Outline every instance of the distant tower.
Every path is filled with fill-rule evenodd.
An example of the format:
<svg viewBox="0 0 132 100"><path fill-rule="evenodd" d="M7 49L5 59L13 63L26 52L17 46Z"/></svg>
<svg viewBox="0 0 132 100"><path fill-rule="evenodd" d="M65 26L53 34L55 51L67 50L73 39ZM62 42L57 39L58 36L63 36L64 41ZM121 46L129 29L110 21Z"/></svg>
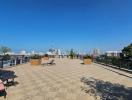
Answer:
<svg viewBox="0 0 132 100"><path fill-rule="evenodd" d="M100 50L98 49L94 49L93 52L93 57L98 57L100 54Z"/></svg>
<svg viewBox="0 0 132 100"><path fill-rule="evenodd" d="M61 55L61 50L59 48L57 54L60 55Z"/></svg>

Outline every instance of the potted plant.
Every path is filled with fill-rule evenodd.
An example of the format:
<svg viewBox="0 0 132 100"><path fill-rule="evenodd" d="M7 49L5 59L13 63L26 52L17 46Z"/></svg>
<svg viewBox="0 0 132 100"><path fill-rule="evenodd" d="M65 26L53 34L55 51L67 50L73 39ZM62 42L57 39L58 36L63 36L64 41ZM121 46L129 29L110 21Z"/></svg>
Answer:
<svg viewBox="0 0 132 100"><path fill-rule="evenodd" d="M36 54L30 57L30 64L33 65L40 65L41 63L41 56L40 55L36 55Z"/></svg>
<svg viewBox="0 0 132 100"><path fill-rule="evenodd" d="M86 65L88 65L92 63L92 60L90 55L85 55L83 58L83 63Z"/></svg>
<svg viewBox="0 0 132 100"><path fill-rule="evenodd" d="M74 50L72 48L69 54L71 60L72 59L76 56L75 55Z"/></svg>
<svg viewBox="0 0 132 100"><path fill-rule="evenodd" d="M43 56L43 60L49 60L49 56L50 55L46 54Z"/></svg>

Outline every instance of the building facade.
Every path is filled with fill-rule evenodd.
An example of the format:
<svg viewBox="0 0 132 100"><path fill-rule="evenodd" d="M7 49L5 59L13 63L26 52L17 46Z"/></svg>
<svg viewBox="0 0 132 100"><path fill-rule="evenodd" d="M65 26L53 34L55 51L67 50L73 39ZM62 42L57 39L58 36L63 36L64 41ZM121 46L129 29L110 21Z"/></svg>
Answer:
<svg viewBox="0 0 132 100"><path fill-rule="evenodd" d="M122 52L120 51L106 51L106 56L111 57L120 57Z"/></svg>
<svg viewBox="0 0 132 100"><path fill-rule="evenodd" d="M99 54L101 54L99 49L94 49L92 55L94 56L92 57L97 57L101 55Z"/></svg>

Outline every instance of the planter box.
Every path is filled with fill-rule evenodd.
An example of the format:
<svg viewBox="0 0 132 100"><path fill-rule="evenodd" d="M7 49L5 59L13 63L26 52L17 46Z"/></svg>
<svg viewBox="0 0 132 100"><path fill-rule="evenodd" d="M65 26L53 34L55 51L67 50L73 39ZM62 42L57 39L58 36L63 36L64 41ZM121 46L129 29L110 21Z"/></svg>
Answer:
<svg viewBox="0 0 132 100"><path fill-rule="evenodd" d="M41 64L41 60L39 59L30 59L30 64L33 65L40 65Z"/></svg>
<svg viewBox="0 0 132 100"><path fill-rule="evenodd" d="M43 57L43 60L49 60L49 57Z"/></svg>
<svg viewBox="0 0 132 100"><path fill-rule="evenodd" d="M92 63L92 60L90 59L83 59L83 63L86 65L88 65Z"/></svg>

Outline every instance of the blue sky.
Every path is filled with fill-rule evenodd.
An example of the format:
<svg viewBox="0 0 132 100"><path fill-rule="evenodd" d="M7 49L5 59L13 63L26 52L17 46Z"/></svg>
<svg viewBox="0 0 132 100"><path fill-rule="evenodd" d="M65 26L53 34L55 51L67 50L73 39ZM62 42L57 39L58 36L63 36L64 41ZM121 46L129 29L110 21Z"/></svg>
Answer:
<svg viewBox="0 0 132 100"><path fill-rule="evenodd" d="M51 47L67 49L73 48L79 50L90 50L94 48L98 48L104 51L107 50L121 50L125 46L132 43L132 1L130 0L0 0L0 45L4 45L8 46L14 50L30 50L34 49L37 50L41 50L46 49Z"/></svg>

